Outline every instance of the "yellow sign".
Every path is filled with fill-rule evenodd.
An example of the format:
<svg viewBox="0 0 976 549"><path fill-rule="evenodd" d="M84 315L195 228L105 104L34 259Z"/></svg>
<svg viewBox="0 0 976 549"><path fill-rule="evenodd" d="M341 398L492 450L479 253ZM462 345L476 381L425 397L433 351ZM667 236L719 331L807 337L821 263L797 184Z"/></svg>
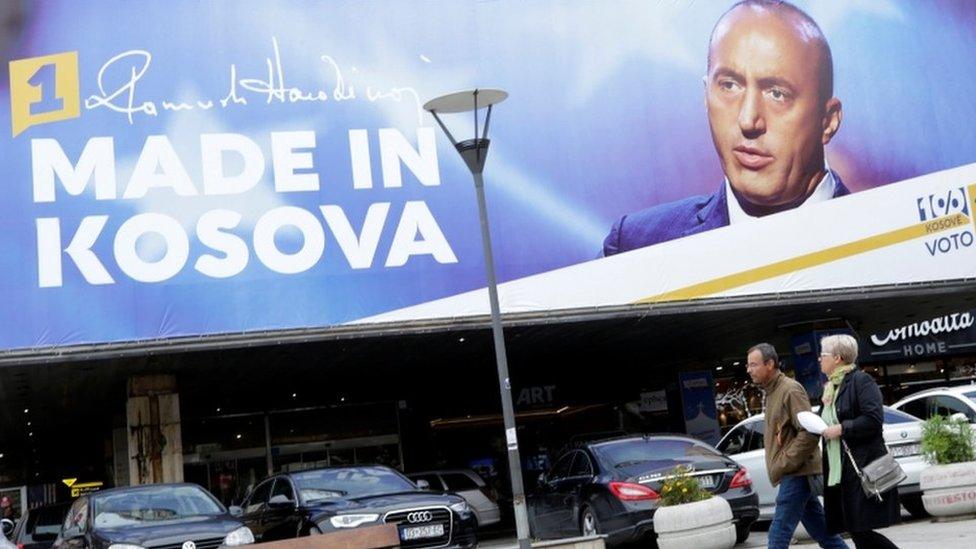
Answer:
<svg viewBox="0 0 976 549"><path fill-rule="evenodd" d="M103 487L104 483L100 481L94 481L96 482L79 483L73 483L71 491L71 497L76 498L82 495L98 491ZM73 481L77 479L69 479Z"/></svg>
<svg viewBox="0 0 976 549"><path fill-rule="evenodd" d="M66 486L70 488L71 487L77 482L77 478L66 478L68 479L63 479L62 481Z"/></svg>
<svg viewBox="0 0 976 549"><path fill-rule="evenodd" d="M72 51L57 54L11 61L9 66L12 133L14 137L34 125L80 117L80 104L78 58L78 51Z"/></svg>

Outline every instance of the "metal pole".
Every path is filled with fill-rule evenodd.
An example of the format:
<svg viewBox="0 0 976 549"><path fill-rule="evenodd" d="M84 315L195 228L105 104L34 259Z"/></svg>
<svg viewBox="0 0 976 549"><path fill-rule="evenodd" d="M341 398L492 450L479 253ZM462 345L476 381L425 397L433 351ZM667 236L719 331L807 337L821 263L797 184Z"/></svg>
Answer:
<svg viewBox="0 0 976 549"><path fill-rule="evenodd" d="M274 474L273 466L272 445L270 421L270 414L264 413L265 438L266 460L268 476L273 476Z"/></svg>
<svg viewBox="0 0 976 549"><path fill-rule="evenodd" d="M478 200L481 230L491 312L492 327L503 412L503 416L507 447L519 549L527 549L531 547L529 539L530 535L515 421L507 361L507 357L498 299L496 281L484 190L484 181L481 173L473 173Z"/></svg>

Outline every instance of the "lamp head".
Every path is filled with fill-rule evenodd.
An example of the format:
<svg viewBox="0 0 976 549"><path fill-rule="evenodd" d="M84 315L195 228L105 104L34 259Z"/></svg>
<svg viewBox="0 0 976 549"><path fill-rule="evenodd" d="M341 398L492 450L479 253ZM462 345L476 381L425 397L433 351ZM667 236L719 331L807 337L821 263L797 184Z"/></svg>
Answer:
<svg viewBox="0 0 976 549"><path fill-rule="evenodd" d="M508 96L507 92L496 89L476 89L452 93L430 100L422 108L430 112L464 160L470 171L474 174L479 174L483 171L490 142L487 137L492 108L496 104L505 100ZM474 112L474 138L465 140L457 141L438 115L443 114ZM478 110L487 108L483 133L479 138L478 131L479 125Z"/></svg>

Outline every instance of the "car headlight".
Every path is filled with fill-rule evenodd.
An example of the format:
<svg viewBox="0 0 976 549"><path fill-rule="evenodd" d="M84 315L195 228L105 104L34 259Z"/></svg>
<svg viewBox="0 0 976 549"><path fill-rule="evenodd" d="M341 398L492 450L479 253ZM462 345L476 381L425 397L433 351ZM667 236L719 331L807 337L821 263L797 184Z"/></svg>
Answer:
<svg viewBox="0 0 976 549"><path fill-rule="evenodd" d="M347 514L345 515L339 515L331 517L330 520L331 525L335 528L354 528L367 523L374 522L379 518L379 514Z"/></svg>
<svg viewBox="0 0 976 549"><path fill-rule="evenodd" d="M248 527L244 526L233 531L226 536L222 545L231 547L245 545L254 543L255 539L252 532Z"/></svg>
<svg viewBox="0 0 976 549"><path fill-rule="evenodd" d="M454 511L459 514L466 514L471 512L471 509L465 500L460 502L456 503L450 505L450 509Z"/></svg>
<svg viewBox="0 0 976 549"><path fill-rule="evenodd" d="M130 544L111 544L108 549L145 549L141 546Z"/></svg>

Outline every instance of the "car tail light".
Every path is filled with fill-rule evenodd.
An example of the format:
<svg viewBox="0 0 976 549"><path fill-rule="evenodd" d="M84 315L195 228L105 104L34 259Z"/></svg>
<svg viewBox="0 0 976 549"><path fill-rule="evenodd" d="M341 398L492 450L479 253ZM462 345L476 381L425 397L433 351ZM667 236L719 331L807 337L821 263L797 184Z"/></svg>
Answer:
<svg viewBox="0 0 976 549"><path fill-rule="evenodd" d="M660 498L659 494L652 489L646 486L640 484L624 482L609 482L610 491L619 499L623 501L632 501L655 500Z"/></svg>
<svg viewBox="0 0 976 549"><path fill-rule="evenodd" d="M743 467L734 475L730 484L730 488L745 488L751 486L752 482L751 478L746 468Z"/></svg>

